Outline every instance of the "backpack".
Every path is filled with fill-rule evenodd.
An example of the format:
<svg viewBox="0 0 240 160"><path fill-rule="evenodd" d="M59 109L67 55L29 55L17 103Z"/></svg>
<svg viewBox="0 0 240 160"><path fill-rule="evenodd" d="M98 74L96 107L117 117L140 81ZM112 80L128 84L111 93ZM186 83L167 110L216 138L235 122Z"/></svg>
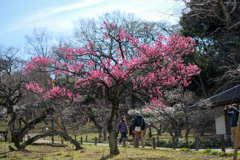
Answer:
<svg viewBox="0 0 240 160"><path fill-rule="evenodd" d="M142 119L141 126L135 126L135 130L134 128L135 131L140 132L141 131L141 127L143 122L143 117Z"/></svg>

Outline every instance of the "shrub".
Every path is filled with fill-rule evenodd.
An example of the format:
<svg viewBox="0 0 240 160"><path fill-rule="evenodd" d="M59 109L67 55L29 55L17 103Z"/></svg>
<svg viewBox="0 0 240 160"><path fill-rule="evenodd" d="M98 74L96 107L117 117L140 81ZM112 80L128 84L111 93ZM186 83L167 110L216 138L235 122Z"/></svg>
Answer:
<svg viewBox="0 0 240 160"><path fill-rule="evenodd" d="M226 153L222 151L217 154L219 155L225 155Z"/></svg>
<svg viewBox="0 0 240 160"><path fill-rule="evenodd" d="M231 153L227 153L227 155L234 155L234 152L229 152Z"/></svg>
<svg viewBox="0 0 240 160"><path fill-rule="evenodd" d="M208 139L204 138L200 138L199 147L199 148L204 149L202 148L215 147L219 147L221 146L221 142L220 140ZM187 148L194 149L195 147L195 139L190 139L188 143L188 146L185 139L183 138L179 138L178 144L176 144L176 148ZM169 141L163 140L159 140L156 145L158 147L163 147L172 148L172 142L170 139ZM232 142L228 140L225 140L225 146L232 146Z"/></svg>
<svg viewBox="0 0 240 160"><path fill-rule="evenodd" d="M163 147L163 146L165 142L165 140L159 140L156 145L158 146L156 147Z"/></svg>
<svg viewBox="0 0 240 160"><path fill-rule="evenodd" d="M201 152L204 153L211 153L212 152L211 149L207 148L209 149L205 149L204 151Z"/></svg>
<svg viewBox="0 0 240 160"><path fill-rule="evenodd" d="M180 151L191 151L190 148L181 148Z"/></svg>
<svg viewBox="0 0 240 160"><path fill-rule="evenodd" d="M212 150L214 151L210 152L210 154L214 155L218 155L220 153L218 151Z"/></svg>
<svg viewBox="0 0 240 160"><path fill-rule="evenodd" d="M187 148L188 147L185 139L183 138L179 138L179 141L177 145L178 148Z"/></svg>
<svg viewBox="0 0 240 160"><path fill-rule="evenodd" d="M147 140L145 143L145 146L152 146L152 143L148 142Z"/></svg>

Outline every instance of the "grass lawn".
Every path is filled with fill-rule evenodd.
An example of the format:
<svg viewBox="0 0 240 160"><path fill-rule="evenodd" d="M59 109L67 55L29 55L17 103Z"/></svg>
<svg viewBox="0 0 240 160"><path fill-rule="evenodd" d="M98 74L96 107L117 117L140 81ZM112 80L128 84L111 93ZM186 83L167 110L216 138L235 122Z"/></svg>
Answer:
<svg viewBox="0 0 240 160"><path fill-rule="evenodd" d="M45 159L49 160L53 160L70 159L68 160L77 159L75 160L82 159L86 160L89 159L127 159L131 160L138 159L159 159L163 160L168 159L168 160L173 159L173 160L178 159L189 160L187 159L204 160L221 160L221 159L225 160L232 159L232 156L226 155L217 155L205 154L201 152L188 152L184 151L166 150L140 149L132 148L127 148L119 147L120 151L120 154L116 156L109 156L109 147L102 146L86 145L81 145L84 149L76 151L73 145L68 145L64 147L54 147L47 145L31 145L26 148L29 152L23 152L17 151L13 152L9 152L8 148L9 144L7 143L0 143L0 159L22 159L26 160L28 159L45 160Z"/></svg>

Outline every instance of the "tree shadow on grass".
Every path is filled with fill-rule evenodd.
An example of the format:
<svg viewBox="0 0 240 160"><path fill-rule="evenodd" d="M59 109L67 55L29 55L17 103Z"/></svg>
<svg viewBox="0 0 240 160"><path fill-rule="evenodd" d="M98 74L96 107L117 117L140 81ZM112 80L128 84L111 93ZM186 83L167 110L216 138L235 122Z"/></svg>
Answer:
<svg viewBox="0 0 240 160"><path fill-rule="evenodd" d="M114 157L114 155L110 154L109 155L101 158L100 160L106 160Z"/></svg>
<svg viewBox="0 0 240 160"><path fill-rule="evenodd" d="M11 151L6 151L8 152L4 152L0 153L0 155L4 155L10 152Z"/></svg>
<svg viewBox="0 0 240 160"><path fill-rule="evenodd" d="M8 158L8 153L10 153L10 151L6 151L8 152L4 152L0 153L0 159L4 158Z"/></svg>

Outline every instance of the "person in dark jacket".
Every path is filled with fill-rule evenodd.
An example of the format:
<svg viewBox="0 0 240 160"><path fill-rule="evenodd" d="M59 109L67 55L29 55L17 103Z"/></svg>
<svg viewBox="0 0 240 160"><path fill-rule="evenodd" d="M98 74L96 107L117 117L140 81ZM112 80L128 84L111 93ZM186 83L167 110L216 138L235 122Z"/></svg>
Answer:
<svg viewBox="0 0 240 160"><path fill-rule="evenodd" d="M144 140L143 135L146 131L145 122L143 118L140 114L141 113L137 113L136 117L134 118L133 129L135 132L134 147L137 147L137 137L140 135L142 142L142 147L145 147L145 143Z"/></svg>
<svg viewBox="0 0 240 160"><path fill-rule="evenodd" d="M133 124L134 126L133 122L134 124L134 120L133 118L132 123L130 126L129 131L129 136L133 135L132 136L134 140L135 138L135 133L133 129Z"/></svg>
<svg viewBox="0 0 240 160"><path fill-rule="evenodd" d="M134 120L133 118L132 123L130 126L129 131L129 136L133 135L132 136L134 141L135 137L135 131L133 130L133 126ZM143 142L142 141L140 135L138 137L139 141ZM146 130L146 124L145 127L145 133L144 131L143 137L144 137Z"/></svg>
<svg viewBox="0 0 240 160"><path fill-rule="evenodd" d="M234 146L235 144L237 129L238 122L239 110L239 106L236 104L232 104L234 105L229 105L228 109L226 105L225 108L225 110L224 111L226 115L231 116L231 122L230 120L231 129L232 137L234 142ZM229 112L226 110L229 109L233 111ZM238 142L238 147L240 146L240 142Z"/></svg>
<svg viewBox="0 0 240 160"><path fill-rule="evenodd" d="M120 146L121 144L121 142L123 138L126 138L127 130L127 126L125 122L125 117L123 116L121 121L118 123L117 131L118 135L120 130L121 134L121 137L119 143Z"/></svg>

